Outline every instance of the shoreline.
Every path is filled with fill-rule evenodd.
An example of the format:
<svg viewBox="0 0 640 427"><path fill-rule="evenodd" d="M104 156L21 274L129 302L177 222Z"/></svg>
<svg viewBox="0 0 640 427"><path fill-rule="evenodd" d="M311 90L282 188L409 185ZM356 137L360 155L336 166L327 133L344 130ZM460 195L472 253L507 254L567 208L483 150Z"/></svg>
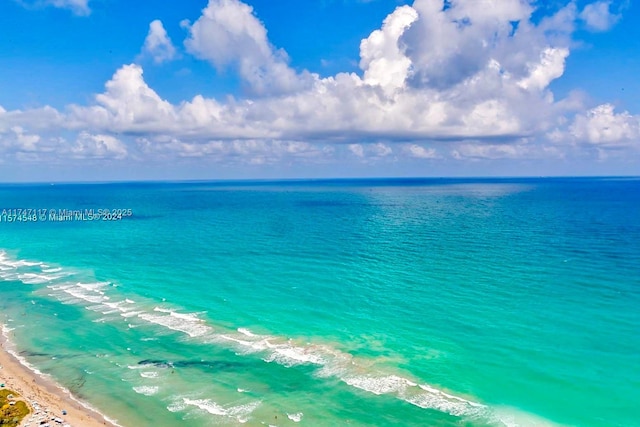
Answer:
<svg viewBox="0 0 640 427"><path fill-rule="evenodd" d="M105 416L74 397L66 390L49 378L35 371L26 365L18 358L13 350L13 346L8 336L9 331L4 324L0 336L0 382L5 384L4 388L18 393L21 399L27 403L31 412L21 422L20 427L39 426L42 421L47 421L51 425L74 427L121 427L110 420ZM62 415L65 410L67 415Z"/></svg>

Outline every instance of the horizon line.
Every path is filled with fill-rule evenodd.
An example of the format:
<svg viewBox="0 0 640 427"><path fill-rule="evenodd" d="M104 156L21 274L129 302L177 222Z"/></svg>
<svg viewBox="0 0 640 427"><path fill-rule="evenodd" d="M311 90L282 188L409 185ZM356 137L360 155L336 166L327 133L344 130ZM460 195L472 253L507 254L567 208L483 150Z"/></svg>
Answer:
<svg viewBox="0 0 640 427"><path fill-rule="evenodd" d="M181 178L177 179L142 179L138 180L124 179L120 180L70 181L0 181L0 186L21 185L71 185L146 184L215 183L294 183L317 182L358 181L400 181L455 180L459 181L470 180L501 180L564 179L640 179L640 175L540 175L504 176L446 176L396 176L386 177L382 176L342 177L324 177L284 178L216 178L194 179Z"/></svg>

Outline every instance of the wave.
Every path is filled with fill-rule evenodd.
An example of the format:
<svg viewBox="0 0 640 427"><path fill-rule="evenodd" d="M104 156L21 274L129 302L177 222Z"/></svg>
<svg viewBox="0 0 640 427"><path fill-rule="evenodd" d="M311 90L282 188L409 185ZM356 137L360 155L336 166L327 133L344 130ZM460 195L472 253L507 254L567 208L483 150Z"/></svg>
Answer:
<svg viewBox="0 0 640 427"><path fill-rule="evenodd" d="M157 371L147 371L145 372L141 372L140 375L141 377L150 379L153 378L158 378L159 374Z"/></svg>
<svg viewBox="0 0 640 427"><path fill-rule="evenodd" d="M216 416L236 419L239 423L246 423L248 420L251 414L262 402L257 401L242 405L230 406L223 406L210 399L194 399L187 397L179 397L166 408L172 412L179 412L187 410L190 407L197 408L197 410Z"/></svg>
<svg viewBox="0 0 640 427"><path fill-rule="evenodd" d="M551 422L513 410L494 408L484 404L449 393L427 384L422 384L416 379L403 377L394 373L371 368L369 363L329 345L302 343L292 339L255 333L246 328L229 329L221 326L212 326L202 319L203 312L197 313L186 312L164 304L160 306L152 301L145 301L139 297L134 300L127 297L114 295L116 286L109 282L90 282L76 281L70 282L64 278L74 274L62 268L58 273L66 275L58 277L48 277L46 282L49 295L66 304L82 304L89 310L102 314L100 321L126 320L129 327L134 327L131 322L137 321L162 327L174 332L182 333L201 344L209 344L231 348L239 355L256 355L268 363L275 363L289 368L301 365L314 367L313 375L319 378L333 377L353 388L376 395L390 395L420 408L435 410L457 417L472 420L481 420L486 423L510 427L529 425L527 420L535 419L538 426L553 426ZM186 397L169 405L168 410L175 412L190 406L212 414L237 417L246 415L247 407L224 408L212 401L204 399L191 399ZM22 268L37 269L52 269L48 264L10 259L5 252L0 252L0 278L10 275L19 279ZM141 386L133 390L142 394L155 392L152 386ZM130 369L148 369L149 365L129 366ZM145 378L154 378L153 374L141 374ZM142 338L149 341L155 338Z"/></svg>
<svg viewBox="0 0 640 427"><path fill-rule="evenodd" d="M146 396L150 396L154 395L159 391L159 387L157 386L137 386L132 388L136 393L141 394Z"/></svg>
<svg viewBox="0 0 640 427"><path fill-rule="evenodd" d="M301 412L292 414L287 413L287 417L291 420L297 423L301 421L303 417L303 413Z"/></svg>

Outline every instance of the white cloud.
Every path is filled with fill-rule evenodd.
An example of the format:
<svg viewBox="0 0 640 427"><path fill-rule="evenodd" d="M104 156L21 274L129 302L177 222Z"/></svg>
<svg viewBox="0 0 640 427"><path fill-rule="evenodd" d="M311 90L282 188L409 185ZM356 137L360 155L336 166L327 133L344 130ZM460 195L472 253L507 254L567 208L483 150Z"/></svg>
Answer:
<svg viewBox="0 0 640 427"><path fill-rule="evenodd" d="M126 157L128 153L125 145L118 139L110 135L90 134L87 132L81 132L78 137L73 146L68 148L72 157L82 159L103 159L107 158L122 159Z"/></svg>
<svg viewBox="0 0 640 427"><path fill-rule="evenodd" d="M17 145L18 150L23 151L37 151L37 144L41 138L39 135L26 133L23 128L19 126L16 126L11 129L13 131Z"/></svg>
<svg viewBox="0 0 640 427"><path fill-rule="evenodd" d="M540 60L529 65L529 75L518 82L518 85L525 89L532 89L543 90L554 80L558 78L563 74L565 65L565 60L569 55L569 50L565 48L546 48L540 55Z"/></svg>
<svg viewBox="0 0 640 427"><path fill-rule="evenodd" d="M210 0L202 15L189 29L190 34L185 43L188 50L220 67L236 64L241 74L256 92L278 94L274 96L222 102L198 96L175 106L164 100L143 80L141 66L124 65L106 85L106 92L95 97L98 104L86 107L74 106L68 126L126 133L168 133L179 137L309 139L434 139L516 137L546 130L555 124L558 115L547 85L562 74L568 48L557 34L567 29L563 23L575 11L569 6L536 26L529 21L532 10L529 4L514 0L481 6L470 0L458 0L448 9L434 8L434 1L417 0L413 7L399 7L385 19L382 29L374 31L361 45L362 78L355 74L340 74L322 79L307 72L297 73L288 67L283 56L269 44L265 27L253 14L251 7L237 0ZM554 22L562 29L549 38L547 28ZM512 26L512 19L522 19L516 32ZM385 75L384 68L391 66L392 72Z"/></svg>
<svg viewBox="0 0 640 427"><path fill-rule="evenodd" d="M39 143L41 139L40 135L28 132L20 126L14 126L10 129L0 130L0 150L6 153L29 152L37 151L39 148Z"/></svg>
<svg viewBox="0 0 640 427"><path fill-rule="evenodd" d="M633 116L629 112L615 113L613 104L603 104L588 111L584 114L580 114L576 116L574 121L570 128L571 135L579 142L584 142L602 147L600 148L633 146L640 147L640 116Z"/></svg>
<svg viewBox="0 0 640 427"><path fill-rule="evenodd" d="M586 5L580 15L580 17L584 22L587 28L593 31L604 31L608 30L616 24L622 15L611 12L612 1L608 0L604 1L600 1Z"/></svg>
<svg viewBox="0 0 640 427"><path fill-rule="evenodd" d="M364 157L364 149L362 144L349 144L348 147L349 151L354 155L361 158Z"/></svg>
<svg viewBox="0 0 640 427"><path fill-rule="evenodd" d="M415 0L413 7L419 14L419 19L401 36L401 41L406 47L406 52L413 65L412 85L423 87L429 87L442 90L461 83L482 71L492 59L501 63L504 55L519 45L519 37L510 37L513 31L512 22L520 22L522 33L528 38L533 38L527 21L531 14L532 9L528 2L519 0L452 0L446 9L442 0ZM531 55L525 50L521 55Z"/></svg>
<svg viewBox="0 0 640 427"><path fill-rule="evenodd" d="M383 143L377 143L370 145L370 149L372 153L373 153L378 157L384 157L389 156L393 152L392 148L387 145Z"/></svg>
<svg viewBox="0 0 640 427"><path fill-rule="evenodd" d="M453 158L477 159L558 157L577 140L607 145L626 144L638 135L638 117L629 113L615 114L612 107L584 112L584 100L574 96L556 101L548 86L563 75L572 44L571 38L578 19L585 19L572 1L550 16L532 19L535 3L523 0L451 0L446 8L441 0L416 0L413 6L398 6L360 45L360 66L363 74L343 73L323 78L307 71L297 71L289 66L286 53L270 44L265 28L248 5L238 0L211 0L194 24L182 23L189 33L185 43L186 50L221 70L233 66L256 97L216 99L199 95L178 103L169 103L144 81L142 66L133 64L120 67L89 106L73 105L60 112L50 107L33 110L0 111L0 134L16 126L36 132L80 131L73 156L133 157L119 137L112 141L104 138L115 135L138 138L137 149L145 155L195 157L264 164L280 161L319 161L331 154L331 143L346 143L343 149L364 161L395 158L394 154L426 159L439 157L437 150L417 144L427 140L451 145ZM144 50L167 59L176 53L160 21L152 22Z"/></svg>
<svg viewBox="0 0 640 427"><path fill-rule="evenodd" d="M220 70L232 65L237 67L240 74L253 92L259 94L269 94L288 93L302 89L312 84L315 77L307 72L299 74L288 66L288 58L285 51L274 48L268 40L266 29L253 13L252 7L238 0L210 0L199 19L192 26L183 20L183 26L187 28L190 34L184 43L188 51L198 57L209 61Z"/></svg>
<svg viewBox="0 0 640 427"><path fill-rule="evenodd" d="M433 159L438 158L437 151L433 148L427 148L423 146L416 144L406 144L403 150L411 157L422 159Z"/></svg>
<svg viewBox="0 0 640 427"><path fill-rule="evenodd" d="M361 60L359 65L364 71L364 82L369 85L379 85L390 91L404 87L411 65L411 60L404 55L398 42L401 35L419 18L416 10L408 6L398 8L384 20L382 28L371 33L369 37L362 41L360 47Z"/></svg>
<svg viewBox="0 0 640 427"><path fill-rule="evenodd" d="M143 53L145 53L152 57L155 63L159 64L174 59L176 55L176 50L167 34L165 28L160 20L155 20L150 23L149 32L144 42L143 49Z"/></svg>
<svg viewBox="0 0 640 427"><path fill-rule="evenodd" d="M366 163L371 163L381 159L389 157L393 153L393 149L389 145L379 142L378 143L360 144L349 144L347 147L350 153Z"/></svg>
<svg viewBox="0 0 640 427"><path fill-rule="evenodd" d="M79 134L73 143L62 137L53 137L45 138L40 135L28 131L18 126L14 126L9 133L0 134L0 150L4 157L13 157L19 161L40 162L56 162L62 159L114 159L121 160L128 156L128 152L124 143L112 135L92 134L84 131Z"/></svg>
<svg viewBox="0 0 640 427"><path fill-rule="evenodd" d="M167 129L167 125L175 121L174 107L168 102L160 98L160 96L147 85L142 76L142 67L132 64L121 67L105 85L106 91L96 96L97 105L87 107L71 106L71 119L69 126L75 128L85 128L125 132L148 131L156 126L159 130Z"/></svg>

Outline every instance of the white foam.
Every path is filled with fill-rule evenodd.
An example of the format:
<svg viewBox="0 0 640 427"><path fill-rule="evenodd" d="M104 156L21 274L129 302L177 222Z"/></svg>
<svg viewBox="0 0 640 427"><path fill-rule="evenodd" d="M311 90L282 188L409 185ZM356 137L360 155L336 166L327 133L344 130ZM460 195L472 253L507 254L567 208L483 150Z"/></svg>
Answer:
<svg viewBox="0 0 640 427"><path fill-rule="evenodd" d="M64 275L51 275L32 273L20 273L22 274L17 274L16 278L26 284L41 284L50 282L58 279L64 277Z"/></svg>
<svg viewBox="0 0 640 427"><path fill-rule="evenodd" d="M141 377L146 378L157 378L159 375L160 374L156 371L147 371L145 372L141 372L140 375Z"/></svg>
<svg viewBox="0 0 640 427"><path fill-rule="evenodd" d="M144 313L144 311L136 310L132 310L134 311L129 311L121 312L120 316L124 317L122 318L136 317Z"/></svg>
<svg viewBox="0 0 640 427"><path fill-rule="evenodd" d="M228 411L224 408L216 403L208 399L202 399L194 400L183 398L184 404L191 406L195 406L213 415L217 415L224 416L228 415Z"/></svg>
<svg viewBox="0 0 640 427"><path fill-rule="evenodd" d="M260 404L260 402L253 402L243 405L225 407L209 399L195 399L183 398L184 405L193 406L212 415L231 418L234 418L240 422L245 423L250 415Z"/></svg>
<svg viewBox="0 0 640 427"><path fill-rule="evenodd" d="M234 336L230 334L221 334L211 337L216 342L231 342L235 344L240 354L262 353L268 353L262 358L266 362L274 362L289 367L305 364L310 364L322 366L326 363L324 355L325 349L319 346L300 346L296 345L290 340L285 342L275 337L265 336L254 334L245 330L240 332L242 336Z"/></svg>
<svg viewBox="0 0 640 427"><path fill-rule="evenodd" d="M157 386L136 386L138 387L133 387L133 389L136 393L141 394L147 396L151 396L155 394L159 391L159 387Z"/></svg>
<svg viewBox="0 0 640 427"><path fill-rule="evenodd" d="M302 420L303 416L303 413L301 412L297 412L299 413L291 414L287 413L287 416L288 418L296 423L298 423Z"/></svg>
<svg viewBox="0 0 640 427"><path fill-rule="evenodd" d="M349 385L372 393L378 395L392 393L397 393L405 389L409 385L405 379L395 375L391 375L389 376L380 377L370 376L355 376L342 378L343 381Z"/></svg>
<svg viewBox="0 0 640 427"><path fill-rule="evenodd" d="M148 322L163 326L172 330L185 333L191 337L199 337L208 334L212 332L212 328L204 325L202 321L196 317L185 316L183 317L178 317L171 314L167 315L156 315L149 313L142 313L138 315L138 317Z"/></svg>
<svg viewBox="0 0 640 427"><path fill-rule="evenodd" d="M149 367L149 366L144 364L142 365L128 365L127 368L131 370L136 370L145 369Z"/></svg>
<svg viewBox="0 0 640 427"><path fill-rule="evenodd" d="M253 333L249 330L245 328L238 328L237 331L242 334L249 337L256 337L256 334Z"/></svg>
<svg viewBox="0 0 640 427"><path fill-rule="evenodd" d="M46 265L41 262L32 262L24 260L10 260L6 257L2 259L3 264L14 268L25 267L30 267L41 266Z"/></svg>
<svg viewBox="0 0 640 427"><path fill-rule="evenodd" d="M172 403L165 408L171 412L179 412L184 410L188 407L187 406L184 402L177 402L177 401Z"/></svg>
<svg viewBox="0 0 640 427"><path fill-rule="evenodd" d="M54 291L58 292L60 291L78 300L89 302L95 304L99 304L104 303L110 299L101 289L104 287L104 283L99 282L91 283L84 283L78 282L73 284L68 283L60 285L51 285L47 287Z"/></svg>
<svg viewBox="0 0 640 427"><path fill-rule="evenodd" d="M190 321L194 321L203 322L197 315L201 313L180 313L170 309L166 309L161 307L154 307L154 311L168 314L173 317L184 320Z"/></svg>
<svg viewBox="0 0 640 427"><path fill-rule="evenodd" d="M465 417L486 417L490 409L484 405L455 396L427 385L418 384L405 378L394 375L383 376L359 375L340 378L346 383L352 386L378 395L385 394L394 394L400 399L419 407L426 409L434 409L454 416Z"/></svg>
<svg viewBox="0 0 640 427"><path fill-rule="evenodd" d="M272 345L267 343L268 347L273 351L265 360L268 362L276 362L287 367L303 364L307 364L324 365L325 362L323 358L317 354L315 354L307 348L294 346L287 344Z"/></svg>
<svg viewBox="0 0 640 427"><path fill-rule="evenodd" d="M423 393L417 395L401 397L402 399L409 403L424 409L434 409L454 416L463 417L479 417L486 413L486 407L466 401L454 400L449 399L437 394Z"/></svg>

